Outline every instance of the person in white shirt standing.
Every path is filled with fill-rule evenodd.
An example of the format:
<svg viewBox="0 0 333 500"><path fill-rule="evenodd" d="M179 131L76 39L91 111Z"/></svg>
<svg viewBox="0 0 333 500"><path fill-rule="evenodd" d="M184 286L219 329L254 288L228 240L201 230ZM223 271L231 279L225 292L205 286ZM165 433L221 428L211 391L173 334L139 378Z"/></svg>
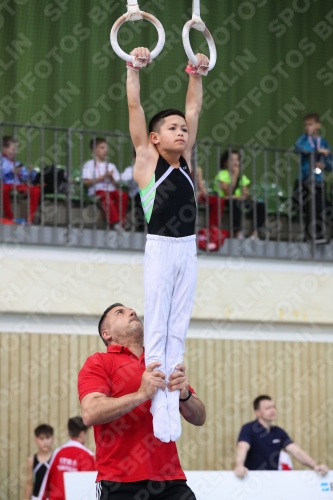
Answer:
<svg viewBox="0 0 333 500"><path fill-rule="evenodd" d="M96 195L100 200L104 211L106 215L107 224L115 226L115 228L122 226L125 221L128 201L128 194L117 189L120 175L115 165L107 161L108 151L107 141L103 138L93 138L90 142L90 148L93 153L93 159L86 162L83 167L82 176L85 184L88 188L88 195L92 196Z"/></svg>

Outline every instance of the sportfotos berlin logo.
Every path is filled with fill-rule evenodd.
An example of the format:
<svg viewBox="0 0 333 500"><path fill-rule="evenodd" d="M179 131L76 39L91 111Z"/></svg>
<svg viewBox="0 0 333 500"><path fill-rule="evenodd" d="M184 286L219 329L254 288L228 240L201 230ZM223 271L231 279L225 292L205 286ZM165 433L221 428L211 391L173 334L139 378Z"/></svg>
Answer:
<svg viewBox="0 0 333 500"><path fill-rule="evenodd" d="M333 491L333 483L323 482L321 482L321 491L325 492L332 491Z"/></svg>

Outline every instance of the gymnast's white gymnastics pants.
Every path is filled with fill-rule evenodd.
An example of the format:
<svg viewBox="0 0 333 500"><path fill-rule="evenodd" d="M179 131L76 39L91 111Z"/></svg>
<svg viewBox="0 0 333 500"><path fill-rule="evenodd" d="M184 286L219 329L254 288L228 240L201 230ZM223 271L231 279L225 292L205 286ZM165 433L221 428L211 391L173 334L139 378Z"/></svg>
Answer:
<svg viewBox="0 0 333 500"><path fill-rule="evenodd" d="M194 300L197 270L197 253L195 235L181 238L175 238L148 234L145 251L144 266L145 307L144 312L144 338L146 367L153 362L159 361L162 365L157 368L166 374L166 383L177 365L182 362L185 348L185 340L189 323ZM158 389L152 401L151 412L153 416L154 435L163 442L175 441L181 434L181 425L179 409L179 391L170 392L167 387L166 391Z"/></svg>

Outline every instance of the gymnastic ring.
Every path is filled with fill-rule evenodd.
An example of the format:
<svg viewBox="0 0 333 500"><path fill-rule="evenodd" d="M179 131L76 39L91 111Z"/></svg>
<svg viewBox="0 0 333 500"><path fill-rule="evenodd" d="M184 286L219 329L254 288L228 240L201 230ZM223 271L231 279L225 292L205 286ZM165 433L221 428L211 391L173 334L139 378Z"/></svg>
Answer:
<svg viewBox="0 0 333 500"><path fill-rule="evenodd" d="M192 19L187 22L183 27L182 36L184 48L185 51L189 60L196 66L198 65L197 59L191 47L189 35L190 29L192 28L202 32L205 37L208 44L210 54L209 58L209 62L208 71L212 70L216 64L217 56L216 47L212 36L205 24L200 17L193 13Z"/></svg>
<svg viewBox="0 0 333 500"><path fill-rule="evenodd" d="M155 59L163 49L165 42L165 34L164 29L162 25L158 19L154 16L150 14L143 11L140 11L138 5L128 6L128 12L119 18L114 24L111 30L110 35L110 41L114 51L119 57L128 62L132 62L132 56L123 51L120 47L118 43L117 37L119 29L125 22L138 20L145 19L152 23L156 27L158 34L158 41L156 46L150 55L151 60Z"/></svg>

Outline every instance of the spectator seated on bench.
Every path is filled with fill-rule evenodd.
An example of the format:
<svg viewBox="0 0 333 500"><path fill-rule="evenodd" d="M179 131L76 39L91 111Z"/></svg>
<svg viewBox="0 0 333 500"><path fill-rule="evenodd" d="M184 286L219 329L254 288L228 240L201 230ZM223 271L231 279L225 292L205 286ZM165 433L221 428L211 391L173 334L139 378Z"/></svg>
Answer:
<svg viewBox="0 0 333 500"><path fill-rule="evenodd" d="M118 183L120 180L120 175L115 165L107 161L108 151L106 140L103 138L95 138L90 140L90 148L93 154L93 159L86 162L83 167L82 177L86 186L88 187L88 196L96 196L100 199L103 210L106 215L106 219L108 224L112 225L116 228L120 228L125 222L128 200L128 193L118 190Z"/></svg>
<svg viewBox="0 0 333 500"><path fill-rule="evenodd" d="M232 212L232 223L234 234L237 238L243 238L242 225L242 209L246 210L247 214L250 215L253 221L253 232L250 238L256 240L259 236L259 232L263 231L266 217L266 208L264 203L260 201L254 201L249 198L249 189L250 181L246 175L240 173L240 153L236 149L230 152L227 150L221 155L220 162L220 171L215 178L215 189L220 197L224 198L226 207Z"/></svg>
<svg viewBox="0 0 333 500"><path fill-rule="evenodd" d="M36 174L34 170L25 168L20 162L16 161L18 142L14 137L10 136L3 136L2 155L0 159L1 166L0 170L2 177L2 199L4 216L12 221L17 222L25 222L25 219L14 221L14 216L11 209L10 194L13 191L27 195L29 200L28 214L27 218L29 223L32 223L39 203L40 195L40 188L36 186L28 184L29 180L32 183Z"/></svg>

